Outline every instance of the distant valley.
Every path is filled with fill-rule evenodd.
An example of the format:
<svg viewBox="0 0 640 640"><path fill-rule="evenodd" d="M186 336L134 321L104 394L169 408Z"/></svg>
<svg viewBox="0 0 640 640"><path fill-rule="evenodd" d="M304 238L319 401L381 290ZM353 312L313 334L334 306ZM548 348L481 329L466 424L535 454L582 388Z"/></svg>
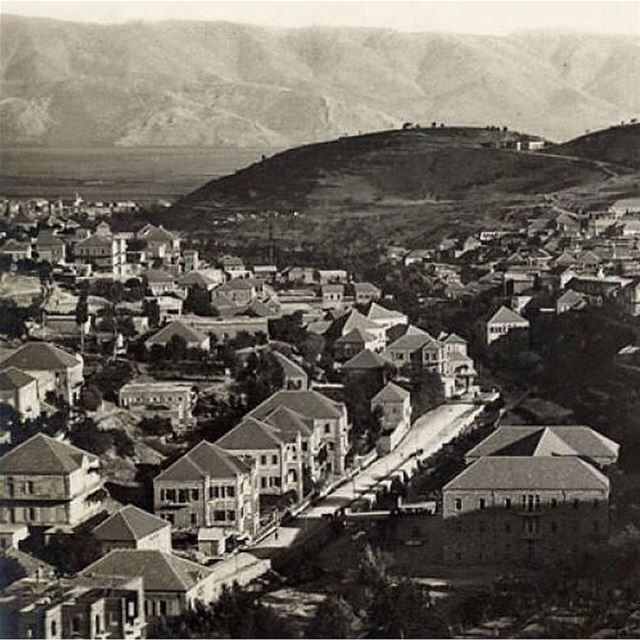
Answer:
<svg viewBox="0 0 640 640"><path fill-rule="evenodd" d="M281 29L216 22L172 22L99 25L2 15L0 31L0 129L4 146L99 147L181 146L227 148L279 148L401 126L404 121L478 125L499 124L562 141L634 116L640 111L640 47L633 37L526 32L502 37L424 33L410 34L381 29L323 28Z"/></svg>

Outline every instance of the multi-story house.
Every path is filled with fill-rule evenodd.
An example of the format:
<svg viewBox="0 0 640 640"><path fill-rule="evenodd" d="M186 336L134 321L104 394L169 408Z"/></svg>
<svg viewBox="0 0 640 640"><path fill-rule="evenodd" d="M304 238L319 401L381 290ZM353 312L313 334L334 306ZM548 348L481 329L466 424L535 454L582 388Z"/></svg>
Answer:
<svg viewBox="0 0 640 640"><path fill-rule="evenodd" d="M318 270L315 275L318 283L322 285L331 284L346 284L348 281L348 275L347 271L340 269L333 269L331 270Z"/></svg>
<svg viewBox="0 0 640 640"><path fill-rule="evenodd" d="M90 640L120 639L131 640L146 637L147 622L144 609L143 577L137 576L125 577L121 576L92 576L33 581L27 578L15 582L6 589L0 597L0 615L3 637L27 639L58 640L74 638L82 638Z"/></svg>
<svg viewBox="0 0 640 640"><path fill-rule="evenodd" d="M482 456L443 487L443 513L445 528L444 561L465 564L515 562L529 565L566 557L592 541L605 539L608 533L609 479L585 460L571 456L539 457L538 456Z"/></svg>
<svg viewBox="0 0 640 640"><path fill-rule="evenodd" d="M343 308L344 300L345 296L344 285L340 284L324 284L321 289L322 303L322 310L338 310Z"/></svg>
<svg viewBox="0 0 640 640"><path fill-rule="evenodd" d="M361 351L368 349L375 352L380 350L379 338L365 330L358 327L355 327L347 333L339 337L334 344L334 356L336 360L343 361L348 360Z"/></svg>
<svg viewBox="0 0 640 640"><path fill-rule="evenodd" d="M409 427L411 423L411 409L410 392L390 380L371 400L371 405L372 411L380 407L381 413L381 424L384 431L392 431L399 427L402 430Z"/></svg>
<svg viewBox="0 0 640 640"><path fill-rule="evenodd" d="M71 445L42 434L38 434L14 448L0 458L0 523L22 523L34 526L47 526L66 525L72 527L88 519L101 510L100 492L103 482L99 472L99 460L97 456Z"/></svg>
<svg viewBox="0 0 640 640"><path fill-rule="evenodd" d="M154 297L166 295L171 295L175 294L183 297L185 293L185 287L177 283L177 276L171 272L159 269L151 269L142 273L141 275L146 284L147 289Z"/></svg>
<svg viewBox="0 0 640 640"><path fill-rule="evenodd" d="M241 258L234 256L223 256L220 261L221 268L228 275L230 279L243 278L248 278L252 276L251 270L247 268Z"/></svg>
<svg viewBox="0 0 640 640"><path fill-rule="evenodd" d="M0 370L0 404L8 405L17 411L22 420L33 419L40 415L41 408L40 399L38 395L38 383L37 379L14 367L9 366L5 369Z"/></svg>
<svg viewBox="0 0 640 640"><path fill-rule="evenodd" d="M248 414L262 421L268 422L270 416L282 406L295 414L312 430L308 438L303 437L301 446L305 459L305 465L311 475L315 479L327 474L334 478L343 476L346 469L346 458L349 448L349 427L346 404L334 401L315 390L289 391L282 390L275 393Z"/></svg>
<svg viewBox="0 0 640 640"><path fill-rule="evenodd" d="M198 250L192 249L188 250L184 249L182 253L183 272L188 273L194 271L198 271L200 267L200 263L199 254Z"/></svg>
<svg viewBox="0 0 640 640"><path fill-rule="evenodd" d="M92 535L99 542L103 555L116 548L145 549L172 552L171 526L168 522L133 505L126 505L102 522L92 530Z"/></svg>
<svg viewBox="0 0 640 640"><path fill-rule="evenodd" d="M386 342L386 329L379 324L369 319L355 309L351 310L339 315L332 323L327 334L331 339L338 340L351 334L351 338L347 340L346 345L350 342L356 346L364 340L366 343L364 347L378 353L383 352ZM352 357L358 351L352 349L352 354L346 357ZM359 330L356 334L352 333L355 328ZM336 344L336 345L340 351L340 345Z"/></svg>
<svg viewBox="0 0 640 640"><path fill-rule="evenodd" d="M235 582L243 586L259 577L270 569L270 560L261 560L248 553L240 553L209 566L204 566L173 554L157 550L115 549L84 569L81 575L97 579L109 580L114 576L142 578L144 604L142 608L151 634L163 618L177 616L201 603L209 603L217 599L225 586L229 587ZM113 636L122 638L132 636Z"/></svg>
<svg viewBox="0 0 640 640"><path fill-rule="evenodd" d="M177 260L180 254L180 239L175 235L161 226L158 227L150 224L148 224L136 233L136 239L144 242L147 255L154 259L166 260L171 261Z"/></svg>
<svg viewBox="0 0 640 640"><path fill-rule="evenodd" d="M11 259L12 262L17 262L23 260L30 260L32 257L32 247L30 242L26 241L22 242L14 239L8 239L0 248L0 255L7 256Z"/></svg>
<svg viewBox="0 0 640 640"><path fill-rule="evenodd" d="M196 529L200 527L222 526L231 534L240 535L252 538L258 530L259 518L259 503L257 467L254 460L230 454L218 445L203 440L154 478L154 512L178 528Z"/></svg>
<svg viewBox="0 0 640 640"><path fill-rule="evenodd" d="M126 268L126 240L123 236L100 230L87 238L76 242L73 250L75 261L81 263L90 264L95 273L101 273L116 277L122 275Z"/></svg>
<svg viewBox="0 0 640 640"><path fill-rule="evenodd" d="M381 290L376 286L368 282L363 282L361 283L354 283L353 286L355 303L358 305L365 305L375 300L381 299Z"/></svg>
<svg viewBox="0 0 640 640"><path fill-rule="evenodd" d="M487 321L484 327L485 345L489 346L498 341L502 340L509 335L509 340L516 339L528 344L529 338L529 329L530 325L529 321L518 314L514 311L505 306L501 306Z"/></svg>
<svg viewBox="0 0 640 640"><path fill-rule="evenodd" d="M15 368L36 379L38 388L38 396L41 402L45 400L49 392L70 404L77 402L84 379L83 374L83 358L77 354L72 354L54 345L43 342L27 342L0 363L0 370Z"/></svg>
<svg viewBox="0 0 640 640"><path fill-rule="evenodd" d="M36 250L40 261L47 262L51 264L55 264L64 263L66 256L66 245L63 239L53 233L53 231L42 231L37 235L36 246Z"/></svg>
<svg viewBox="0 0 640 640"><path fill-rule="evenodd" d="M291 491L295 492L297 499L301 499L303 491L302 448L301 434L299 431L281 430L275 426L249 416L245 418L229 432L216 441L216 444L234 455L252 458L256 462L260 495L283 495Z"/></svg>
<svg viewBox="0 0 640 640"><path fill-rule="evenodd" d="M249 304L258 296L258 290L256 284L252 279L246 278L232 278L212 291L212 299L215 301L219 296L223 296L235 304L240 306Z"/></svg>
<svg viewBox="0 0 640 640"><path fill-rule="evenodd" d="M173 428L182 429L192 424L193 419L192 412L195 396L191 385L178 382L163 381L159 382L129 383L123 386L119 392L119 405L143 417L157 417L170 419Z"/></svg>

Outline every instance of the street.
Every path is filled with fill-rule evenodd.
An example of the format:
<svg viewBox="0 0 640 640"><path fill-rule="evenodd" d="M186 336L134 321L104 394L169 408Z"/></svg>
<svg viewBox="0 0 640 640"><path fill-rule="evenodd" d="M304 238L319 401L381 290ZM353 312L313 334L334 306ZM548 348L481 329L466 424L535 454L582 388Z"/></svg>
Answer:
<svg viewBox="0 0 640 640"><path fill-rule="evenodd" d="M400 469L409 469L416 464L417 451L421 450L420 459L427 458L457 435L484 409L482 405L462 404L446 404L426 413L416 420L406 436L392 452L375 460L370 466L357 473L354 477L332 491L317 503L304 510L287 526L282 526L248 550L253 551L270 549L274 551L294 545L324 522L323 517L334 513L370 491L391 473Z"/></svg>

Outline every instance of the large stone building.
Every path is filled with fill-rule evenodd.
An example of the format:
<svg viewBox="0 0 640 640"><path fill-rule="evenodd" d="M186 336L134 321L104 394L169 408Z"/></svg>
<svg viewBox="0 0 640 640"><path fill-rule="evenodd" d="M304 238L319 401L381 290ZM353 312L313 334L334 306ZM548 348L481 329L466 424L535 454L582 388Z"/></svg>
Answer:
<svg viewBox="0 0 640 640"><path fill-rule="evenodd" d="M171 523L175 528L192 529L215 526L225 528L232 534L251 538L257 533L259 522L259 501L257 468L254 460L230 454L218 445L203 440L154 478L154 510L156 514Z"/></svg>
<svg viewBox="0 0 640 640"><path fill-rule="evenodd" d="M38 434L14 448L0 458L0 523L22 523L34 526L75 526L99 512L102 507L99 495L103 482L99 472L99 460L97 456L43 434Z"/></svg>
<svg viewBox="0 0 640 640"><path fill-rule="evenodd" d="M125 384L119 391L119 404L141 417L151 418L156 417L169 419L174 428L181 429L190 425L193 421L192 410L196 395L192 390L192 385L178 382L163 381L161 382L143 382Z"/></svg>
<svg viewBox="0 0 640 640"><path fill-rule="evenodd" d="M0 371L0 404L4 404L13 408L20 416L21 420L36 418L40 413L41 408L40 401L38 394L38 383L36 378L14 367L8 367Z"/></svg>

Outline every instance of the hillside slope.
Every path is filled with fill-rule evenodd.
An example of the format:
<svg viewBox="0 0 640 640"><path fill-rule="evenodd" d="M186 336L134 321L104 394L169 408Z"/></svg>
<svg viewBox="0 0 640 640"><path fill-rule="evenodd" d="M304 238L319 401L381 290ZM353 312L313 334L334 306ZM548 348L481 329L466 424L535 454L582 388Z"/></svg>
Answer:
<svg viewBox="0 0 640 640"><path fill-rule="evenodd" d="M3 15L0 24L0 127L3 144L166 146L286 147L359 132L389 129L407 121L506 125L560 140L627 118L640 111L640 49L633 38L533 33L501 37L427 33L400 33L383 29L326 28L281 29L216 22L171 22L98 25Z"/></svg>
<svg viewBox="0 0 640 640"><path fill-rule="evenodd" d="M609 129L594 132L575 139L561 145L554 146L550 151L563 155L576 156L633 167L640 168L640 124L613 127Z"/></svg>
<svg viewBox="0 0 640 640"><path fill-rule="evenodd" d="M397 130L347 138L290 149L235 173L210 182L178 202L167 215L166 224L185 228L203 223L204 217L224 216L231 211L246 212L270 209L322 214L373 211L392 213L449 201L502 199L553 191L604 179L606 175L594 164L494 148L496 141L512 134L476 128L430 128L418 130Z"/></svg>

